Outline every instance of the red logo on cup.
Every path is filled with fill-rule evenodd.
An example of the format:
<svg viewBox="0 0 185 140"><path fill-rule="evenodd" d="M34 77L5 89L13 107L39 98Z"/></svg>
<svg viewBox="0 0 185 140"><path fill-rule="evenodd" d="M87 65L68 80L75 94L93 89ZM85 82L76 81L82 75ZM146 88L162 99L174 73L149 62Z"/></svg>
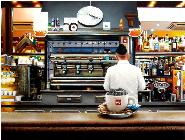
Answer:
<svg viewBox="0 0 185 140"><path fill-rule="evenodd" d="M121 99L116 99L115 101L115 105L121 105Z"/></svg>

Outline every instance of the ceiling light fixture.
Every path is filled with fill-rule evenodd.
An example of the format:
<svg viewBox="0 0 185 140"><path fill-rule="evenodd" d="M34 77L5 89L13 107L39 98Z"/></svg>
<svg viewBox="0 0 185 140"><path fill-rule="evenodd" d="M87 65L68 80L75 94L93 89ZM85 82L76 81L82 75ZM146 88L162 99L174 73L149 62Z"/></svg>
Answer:
<svg viewBox="0 0 185 140"><path fill-rule="evenodd" d="M35 7L40 7L42 6L38 3L33 6Z"/></svg>
<svg viewBox="0 0 185 140"><path fill-rule="evenodd" d="M151 32L155 31L153 30L155 29L151 29Z"/></svg>
<svg viewBox="0 0 185 140"><path fill-rule="evenodd" d="M17 1L13 0L12 3L15 4L19 1Z"/></svg>
<svg viewBox="0 0 185 140"><path fill-rule="evenodd" d="M33 3L37 3L39 1L33 0Z"/></svg>
<svg viewBox="0 0 185 140"><path fill-rule="evenodd" d="M16 4L15 7L19 7L18 8L23 6L21 5L23 4Z"/></svg>
<svg viewBox="0 0 185 140"><path fill-rule="evenodd" d="M148 6L149 7L154 7L155 6L157 2L155 1L151 1Z"/></svg>
<svg viewBox="0 0 185 140"><path fill-rule="evenodd" d="M161 26L159 25L161 24L156 24L157 27Z"/></svg>
<svg viewBox="0 0 185 140"><path fill-rule="evenodd" d="M175 6L177 7L185 7L185 1L184 1L179 4Z"/></svg>

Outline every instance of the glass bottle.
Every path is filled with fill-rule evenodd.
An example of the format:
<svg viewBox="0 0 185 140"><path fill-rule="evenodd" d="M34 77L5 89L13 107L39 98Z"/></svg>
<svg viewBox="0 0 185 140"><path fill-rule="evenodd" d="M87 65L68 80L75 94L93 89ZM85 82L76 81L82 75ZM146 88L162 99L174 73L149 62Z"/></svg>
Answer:
<svg viewBox="0 0 185 140"><path fill-rule="evenodd" d="M149 67L147 63L145 65L144 71L145 75L147 75L148 77L149 73Z"/></svg>
<svg viewBox="0 0 185 140"><path fill-rule="evenodd" d="M164 76L164 59L159 57L158 60L157 74L159 76Z"/></svg>
<svg viewBox="0 0 185 140"><path fill-rule="evenodd" d="M136 48L136 52L141 52L142 46L142 36L139 36L138 39L138 44Z"/></svg>
<svg viewBox="0 0 185 140"><path fill-rule="evenodd" d="M51 27L55 27L55 20L56 19L52 18L51 25Z"/></svg>
<svg viewBox="0 0 185 140"><path fill-rule="evenodd" d="M124 22L122 18L120 20L119 26L119 30L122 31L124 30Z"/></svg>
<svg viewBox="0 0 185 140"><path fill-rule="evenodd" d="M142 51L145 52L149 52L149 46L150 48L149 43L146 38L143 43Z"/></svg>
<svg viewBox="0 0 185 140"><path fill-rule="evenodd" d="M154 57L154 60L152 64L152 68L151 73L152 71L151 75L153 76L157 76L157 62Z"/></svg>
<svg viewBox="0 0 185 140"><path fill-rule="evenodd" d="M153 41L154 51L157 52L160 50L159 41L158 40L158 36L155 36L155 39Z"/></svg>
<svg viewBox="0 0 185 140"><path fill-rule="evenodd" d="M169 45L169 38L167 33L164 38L165 43L164 50L167 52L171 51Z"/></svg>
<svg viewBox="0 0 185 140"><path fill-rule="evenodd" d="M164 52L165 50L165 45L164 38L162 38L159 42L159 44L160 52Z"/></svg>
<svg viewBox="0 0 185 140"><path fill-rule="evenodd" d="M154 52L154 45L153 42L154 44L153 35L150 35L149 38L149 50L150 52Z"/></svg>
<svg viewBox="0 0 185 140"><path fill-rule="evenodd" d="M173 37L172 43L171 44L172 52L176 52L177 50L177 44L176 37Z"/></svg>

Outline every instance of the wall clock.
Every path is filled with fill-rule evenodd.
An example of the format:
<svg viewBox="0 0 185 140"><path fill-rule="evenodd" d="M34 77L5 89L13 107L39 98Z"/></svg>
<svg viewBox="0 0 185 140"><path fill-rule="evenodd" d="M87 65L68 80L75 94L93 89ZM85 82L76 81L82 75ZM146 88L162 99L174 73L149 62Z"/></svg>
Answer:
<svg viewBox="0 0 185 140"><path fill-rule="evenodd" d="M103 18L103 13L99 8L92 6L87 6L82 8L78 11L77 16L78 22L85 26L95 26L101 22Z"/></svg>

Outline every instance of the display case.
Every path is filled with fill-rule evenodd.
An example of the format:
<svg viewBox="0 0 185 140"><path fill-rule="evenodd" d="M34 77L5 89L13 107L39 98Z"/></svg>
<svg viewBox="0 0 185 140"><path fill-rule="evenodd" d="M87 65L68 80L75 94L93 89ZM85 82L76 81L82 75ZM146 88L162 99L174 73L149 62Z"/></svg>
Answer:
<svg viewBox="0 0 185 140"><path fill-rule="evenodd" d="M40 100L40 90L45 88L44 77L44 70L40 67L32 65L22 64L11 66L13 65L1 64L1 93L2 103L12 102L11 103L22 101L35 101Z"/></svg>
<svg viewBox="0 0 185 140"><path fill-rule="evenodd" d="M151 102L181 102L184 100L184 96L185 90L183 90L184 86L185 88L184 81L184 77L177 76L177 72L181 72L181 70L183 74L182 67L182 66L185 62L185 52L183 51L179 52L179 51L174 52L168 51L170 52L162 51L155 51L157 52L148 51L146 52L136 51L135 55L136 61L135 65L141 68L141 70L144 76L147 83L147 89L149 89L152 91L151 98ZM148 101L149 95L143 94L142 93L139 100L142 102ZM182 88L181 90L180 88L181 86Z"/></svg>
<svg viewBox="0 0 185 140"><path fill-rule="evenodd" d="M96 31L70 32L49 32L46 37L47 41L47 83L48 89L42 91L43 102L46 104L51 104L58 105L56 104L65 105L97 105L104 102L105 91L103 87L104 78L107 68L117 63L115 56L115 51L120 42L122 43L128 48L129 52L132 52L132 38L128 36L128 31L122 32L118 31L110 31L94 30Z"/></svg>
<svg viewBox="0 0 185 140"><path fill-rule="evenodd" d="M2 89L1 90L1 94L4 102L5 101L10 101L14 102L21 101L32 101L41 100L40 95L40 91L41 89L45 89L45 83L46 79L45 72L46 74L45 65L45 42L44 38L32 37L27 34L26 34L19 38L15 37L13 38L12 51L14 51L8 54L3 54L1 57L1 78L3 79L1 82Z"/></svg>

